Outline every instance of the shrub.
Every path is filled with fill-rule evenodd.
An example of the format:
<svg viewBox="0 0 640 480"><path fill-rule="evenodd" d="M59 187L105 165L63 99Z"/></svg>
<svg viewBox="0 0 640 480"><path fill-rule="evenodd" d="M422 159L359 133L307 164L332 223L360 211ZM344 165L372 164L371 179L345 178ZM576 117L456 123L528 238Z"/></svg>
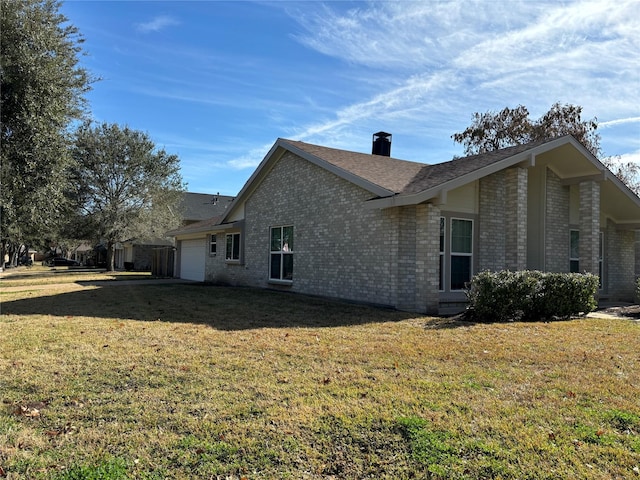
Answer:
<svg viewBox="0 0 640 480"><path fill-rule="evenodd" d="M635 302L638 304L640 304L640 277L636 280L635 297Z"/></svg>
<svg viewBox="0 0 640 480"><path fill-rule="evenodd" d="M516 272L506 271L494 272L484 271L473 277L467 295L470 303L468 312L474 319L482 321L507 321L520 320L531 321L558 318L567 318L574 315L585 314L595 309L597 303L595 297L599 283L598 277L591 274L545 273L538 271L522 271Z"/></svg>

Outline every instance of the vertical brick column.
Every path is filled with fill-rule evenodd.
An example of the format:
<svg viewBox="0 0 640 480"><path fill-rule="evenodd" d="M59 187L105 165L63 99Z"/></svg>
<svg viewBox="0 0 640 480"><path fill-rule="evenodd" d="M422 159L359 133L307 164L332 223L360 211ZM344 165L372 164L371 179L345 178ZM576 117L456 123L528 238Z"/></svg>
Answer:
<svg viewBox="0 0 640 480"><path fill-rule="evenodd" d="M418 204L415 209L416 213L415 241L416 245L415 268L415 307L416 311L424 312L428 287L427 283L428 279L427 267L428 255L428 227L427 210L428 208L426 204Z"/></svg>
<svg viewBox="0 0 640 480"><path fill-rule="evenodd" d="M552 272L569 272L569 188L562 185L559 177L551 170L547 168L546 173L545 240L545 270Z"/></svg>
<svg viewBox="0 0 640 480"><path fill-rule="evenodd" d="M506 269L513 271L525 270L527 266L527 212L528 190L528 170L518 167L506 170L505 175L506 190L505 233L505 253Z"/></svg>
<svg viewBox="0 0 640 480"><path fill-rule="evenodd" d="M505 173L501 171L483 178L479 181L479 232L478 265L479 271L487 270L496 271L505 269Z"/></svg>
<svg viewBox="0 0 640 480"><path fill-rule="evenodd" d="M634 300L635 285L636 241L636 235L635 231L618 229L616 224L609 219L606 226L605 241L606 251L605 260L608 266L605 277L607 281L607 286L606 291L610 299L614 301L625 301L630 302Z"/></svg>
<svg viewBox="0 0 640 480"><path fill-rule="evenodd" d="M413 205L400 208L400 213L398 227L399 227L397 271L398 278L397 282L398 288L396 308L400 310L412 311L416 311L415 299L416 277L416 209Z"/></svg>
<svg viewBox="0 0 640 480"><path fill-rule="evenodd" d="M635 248L634 247L635 254L635 278L640 278L640 230L636 230L634 234L635 242L634 240Z"/></svg>
<svg viewBox="0 0 640 480"><path fill-rule="evenodd" d="M600 184L594 181L586 181L580 183L579 187L580 203L580 232L579 241L580 271L598 274L600 217Z"/></svg>
<svg viewBox="0 0 640 480"><path fill-rule="evenodd" d="M439 312L439 253L440 231L440 208L432 204L421 204L416 207L416 242L417 246L416 259L416 307L417 311L435 315Z"/></svg>

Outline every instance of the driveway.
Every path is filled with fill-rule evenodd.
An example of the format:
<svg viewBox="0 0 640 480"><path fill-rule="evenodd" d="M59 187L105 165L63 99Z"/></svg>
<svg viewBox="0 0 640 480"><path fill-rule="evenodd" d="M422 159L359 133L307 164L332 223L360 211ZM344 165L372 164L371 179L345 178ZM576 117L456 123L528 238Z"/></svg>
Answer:
<svg viewBox="0 0 640 480"><path fill-rule="evenodd" d="M32 285L10 286L5 286L0 289L4 292L13 292L29 290L40 290L68 288L74 289L75 288L79 289L91 286L104 287L112 287L138 285L151 285L174 284L198 284L198 282L176 278L168 278L166 279L154 279L132 280L92 280L61 283L55 283Z"/></svg>

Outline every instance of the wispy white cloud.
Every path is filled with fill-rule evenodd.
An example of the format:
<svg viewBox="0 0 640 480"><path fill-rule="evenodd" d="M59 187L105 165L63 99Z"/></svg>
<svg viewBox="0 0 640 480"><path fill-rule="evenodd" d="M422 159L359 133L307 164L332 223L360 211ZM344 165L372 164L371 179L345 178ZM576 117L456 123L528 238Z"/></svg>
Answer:
<svg viewBox="0 0 640 480"><path fill-rule="evenodd" d="M147 22L135 24L137 31L144 33L156 32L170 26L175 26L180 24L179 20L173 17L166 15L161 15L155 17L151 20Z"/></svg>
<svg viewBox="0 0 640 480"><path fill-rule="evenodd" d="M626 124L631 123L640 123L640 116L636 117L622 118L603 122L599 122L598 126L601 127L609 127L613 126Z"/></svg>
<svg viewBox="0 0 640 480"><path fill-rule="evenodd" d="M471 112L525 104L533 115L543 114L556 101L582 105L586 117L633 119L638 113L638 104L629 100L639 98L640 46L640 4L635 0L579 1L565 3L517 1L507 2L373 2L360 4L354 9L342 12L336 4L294 12L304 31L295 38L307 47L342 61L351 68L361 66L367 81L379 71L389 85L373 93L365 92L324 119L299 128L299 137L312 140L336 135L372 119L393 121L394 126L419 130L427 122L443 121L450 123L453 132L470 120Z"/></svg>
<svg viewBox="0 0 640 480"><path fill-rule="evenodd" d="M269 143L251 149L247 153L234 158L228 161L227 164L231 168L239 170L250 168L255 168L264 158L266 154L273 145Z"/></svg>
<svg viewBox="0 0 640 480"><path fill-rule="evenodd" d="M635 150L637 151L627 153L620 155L620 162L623 163L632 162L637 164L640 165L640 150Z"/></svg>

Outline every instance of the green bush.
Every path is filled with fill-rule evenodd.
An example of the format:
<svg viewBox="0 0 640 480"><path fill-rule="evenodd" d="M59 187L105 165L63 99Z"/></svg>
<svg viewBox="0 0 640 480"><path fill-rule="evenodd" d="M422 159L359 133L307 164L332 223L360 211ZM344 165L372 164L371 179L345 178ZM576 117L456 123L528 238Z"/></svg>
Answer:
<svg viewBox="0 0 640 480"><path fill-rule="evenodd" d="M597 305L595 298L599 283L598 277L592 274L558 273L546 273L538 271L523 271L515 272L507 271L493 272L485 271L473 276L467 295L470 303L468 312L477 321L509 321L518 320L531 321L564 318L580 314L585 314L595 309Z"/></svg>
<svg viewBox="0 0 640 480"><path fill-rule="evenodd" d="M638 304L640 304L640 277L636 280L635 297L635 302Z"/></svg>

